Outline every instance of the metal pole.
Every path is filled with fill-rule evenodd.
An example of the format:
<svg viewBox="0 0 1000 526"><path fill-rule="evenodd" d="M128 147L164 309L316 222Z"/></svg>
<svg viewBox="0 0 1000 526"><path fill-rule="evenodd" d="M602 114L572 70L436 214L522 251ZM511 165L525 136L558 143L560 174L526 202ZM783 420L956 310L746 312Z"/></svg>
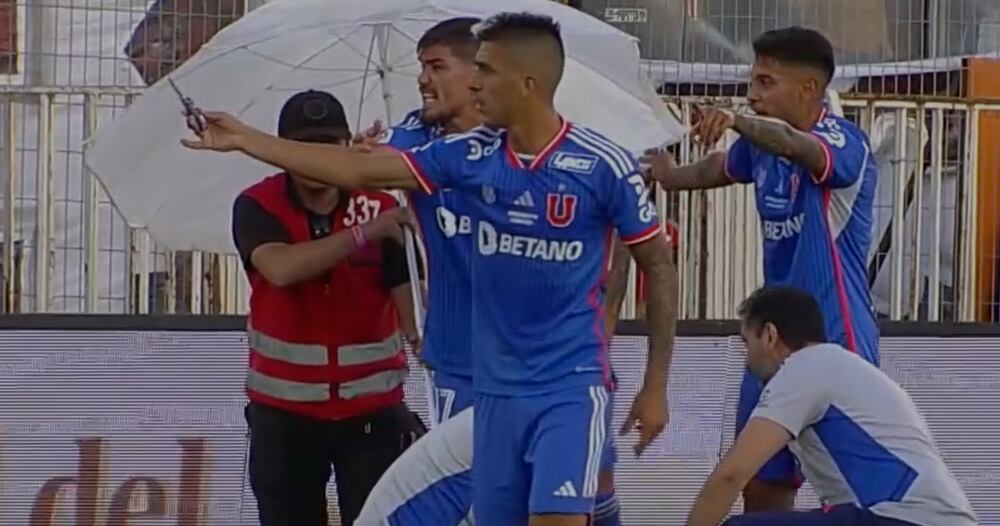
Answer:
<svg viewBox="0 0 1000 526"><path fill-rule="evenodd" d="M190 314L202 314L203 276L204 276L203 267L203 253L199 251L192 251L190 265L191 271L190 276Z"/></svg>
<svg viewBox="0 0 1000 526"><path fill-rule="evenodd" d="M976 316L976 257L977 215L978 153L980 107L972 106L968 114L966 124L966 156L962 178L961 225L959 240L960 245L961 262L959 274L958 321L965 322L975 321Z"/></svg>
<svg viewBox="0 0 1000 526"><path fill-rule="evenodd" d="M52 194L52 118L51 95L41 94L38 99L38 143L36 174L36 201L35 260L35 311L41 313L48 312L50 300L51 254Z"/></svg>
<svg viewBox="0 0 1000 526"><path fill-rule="evenodd" d="M926 52L928 58L937 58L939 54L939 46L941 23L941 9L940 0L927 0L927 21Z"/></svg>
<svg viewBox="0 0 1000 526"><path fill-rule="evenodd" d="M928 285L928 322L938 322L940 317L941 269L941 256L942 190L943 152L945 139L944 124L944 109L933 109L932 115L930 139L931 143L931 204L930 208L931 218L930 261L930 277Z"/></svg>
<svg viewBox="0 0 1000 526"><path fill-rule="evenodd" d="M926 141L926 108L922 106L916 111L917 139L915 150L916 160L916 166L914 174L914 229L912 241L911 278L911 299L909 307L911 320L919 320L919 307L922 295L924 277L922 261L923 210L923 200L925 163L924 148Z"/></svg>
<svg viewBox="0 0 1000 526"><path fill-rule="evenodd" d="M22 277L21 266L16 264L15 235L15 226L18 222L19 216L16 199L18 191L18 174L20 173L17 152L17 105L12 96L6 96L4 102L4 170L5 174L3 240L4 300L4 313L11 313L20 311L19 299L17 292L22 289L21 284Z"/></svg>
<svg viewBox="0 0 1000 526"><path fill-rule="evenodd" d="M411 278L411 290L416 326L419 336L423 338L425 316L421 281L419 279L419 267L417 263L417 252L415 236L413 230L408 228L404 230L404 243L408 272ZM387 125L393 122L392 94L390 83L392 67L388 60L389 47L388 43L391 24L380 24L372 31L377 44L380 82L382 97L386 112ZM392 193L403 207L408 207L408 202L404 192L396 191ZM359 108L359 120L361 113Z"/></svg>
<svg viewBox="0 0 1000 526"><path fill-rule="evenodd" d="M99 183L95 174L85 167L88 165L84 161L84 210L85 234L84 251L85 313L97 312L99 272L98 268L99 224ZM97 129L98 96L92 92L84 95L82 152L85 159L88 154L90 141Z"/></svg>
<svg viewBox="0 0 1000 526"><path fill-rule="evenodd" d="M137 314L149 314L150 298L149 278L150 276L150 237L148 233L145 229L133 229L136 241L136 250L138 254L138 267L139 267L137 279Z"/></svg>
<svg viewBox="0 0 1000 526"><path fill-rule="evenodd" d="M908 175L906 159L906 146L908 133L908 114L906 108L898 108L895 113L895 130L893 183L893 220L891 236L891 286L890 317L894 320L901 320L902 308L903 278L902 273L906 247L904 241L905 229L905 191Z"/></svg>

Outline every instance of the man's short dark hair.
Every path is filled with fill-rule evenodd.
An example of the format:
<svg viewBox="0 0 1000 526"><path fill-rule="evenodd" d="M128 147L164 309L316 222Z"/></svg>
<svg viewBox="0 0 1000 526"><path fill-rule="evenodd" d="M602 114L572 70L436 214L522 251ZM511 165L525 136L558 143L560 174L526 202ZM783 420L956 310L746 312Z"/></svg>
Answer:
<svg viewBox="0 0 1000 526"><path fill-rule="evenodd" d="M739 307L738 314L748 328L757 331L765 324L770 323L776 327L779 337L791 350L797 350L811 344L827 342L823 315L817 301L806 291L796 288L780 286L765 286L751 294Z"/></svg>
<svg viewBox="0 0 1000 526"><path fill-rule="evenodd" d="M757 37L752 44L756 55L771 58L785 63L816 68L825 74L827 83L833 78L836 66L834 50L829 40L819 32L811 29L796 26L768 31Z"/></svg>
<svg viewBox="0 0 1000 526"><path fill-rule="evenodd" d="M478 41L473 31L473 27L482 21L474 17L455 17L438 23L426 31L417 43L417 49L421 50L434 46L446 46L457 57L471 62L478 49Z"/></svg>
<svg viewBox="0 0 1000 526"><path fill-rule="evenodd" d="M476 27L476 34L481 42L500 40L521 40L527 38L548 37L555 41L558 47L561 59L565 60L565 52L559 23L549 16L530 13L524 13L504 12L491 17Z"/></svg>

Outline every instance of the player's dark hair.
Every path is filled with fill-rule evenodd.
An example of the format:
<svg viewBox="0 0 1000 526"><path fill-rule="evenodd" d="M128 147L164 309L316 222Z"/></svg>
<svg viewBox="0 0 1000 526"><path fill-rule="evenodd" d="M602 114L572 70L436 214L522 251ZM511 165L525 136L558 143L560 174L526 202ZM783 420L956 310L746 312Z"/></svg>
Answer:
<svg viewBox="0 0 1000 526"><path fill-rule="evenodd" d="M779 338L792 350L798 350L811 344L827 342L823 315L817 301L806 291L796 288L780 286L765 286L751 294L739 307L738 314L746 326L758 332L767 323L773 324L777 330Z"/></svg>
<svg viewBox="0 0 1000 526"><path fill-rule="evenodd" d="M439 22L424 33L417 43L417 49L421 50L434 46L445 46L458 58L471 62L478 50L479 42L472 28L480 23L480 19L473 17L456 17Z"/></svg>
<svg viewBox="0 0 1000 526"><path fill-rule="evenodd" d="M773 59L786 63L815 68L825 74L827 84L833 78L836 66L833 46L827 38L816 30L796 26L767 31L756 38L753 43L753 48L756 55Z"/></svg>
<svg viewBox="0 0 1000 526"><path fill-rule="evenodd" d="M508 12L494 15L474 29L480 42L498 42L502 45L527 46L519 48L516 53L522 65L533 71L533 76L539 81L544 93L550 98L554 98L558 86L561 80L565 66L565 50L561 36L559 24L549 16L527 13L518 13Z"/></svg>
<svg viewBox="0 0 1000 526"><path fill-rule="evenodd" d="M551 38L557 45L561 61L565 61L565 51L561 35L560 25L550 16L528 13L504 12L490 17L475 29L477 38L482 42L501 40L522 40L528 38Z"/></svg>

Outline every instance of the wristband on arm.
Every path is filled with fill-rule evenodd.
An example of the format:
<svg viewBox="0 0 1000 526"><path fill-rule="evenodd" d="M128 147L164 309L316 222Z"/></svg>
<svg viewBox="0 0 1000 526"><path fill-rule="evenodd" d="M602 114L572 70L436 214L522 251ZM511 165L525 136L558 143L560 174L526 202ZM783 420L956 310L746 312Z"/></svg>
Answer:
<svg viewBox="0 0 1000 526"><path fill-rule="evenodd" d="M350 231L354 240L356 248L360 248L367 244L367 239L361 227L356 225L352 227L351 226Z"/></svg>

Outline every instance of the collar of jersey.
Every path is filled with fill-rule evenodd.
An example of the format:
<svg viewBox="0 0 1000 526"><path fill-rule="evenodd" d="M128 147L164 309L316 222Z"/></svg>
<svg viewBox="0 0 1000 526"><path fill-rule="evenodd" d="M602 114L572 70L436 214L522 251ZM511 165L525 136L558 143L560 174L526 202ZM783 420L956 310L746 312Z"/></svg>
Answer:
<svg viewBox="0 0 1000 526"><path fill-rule="evenodd" d="M571 123L560 115L561 127L541 151L537 154L532 162L526 167L524 163L512 149L509 140L509 132L505 134L505 145L508 161L517 168L530 171L533 171L540 167L552 152L554 152L565 137L571 127Z"/></svg>

